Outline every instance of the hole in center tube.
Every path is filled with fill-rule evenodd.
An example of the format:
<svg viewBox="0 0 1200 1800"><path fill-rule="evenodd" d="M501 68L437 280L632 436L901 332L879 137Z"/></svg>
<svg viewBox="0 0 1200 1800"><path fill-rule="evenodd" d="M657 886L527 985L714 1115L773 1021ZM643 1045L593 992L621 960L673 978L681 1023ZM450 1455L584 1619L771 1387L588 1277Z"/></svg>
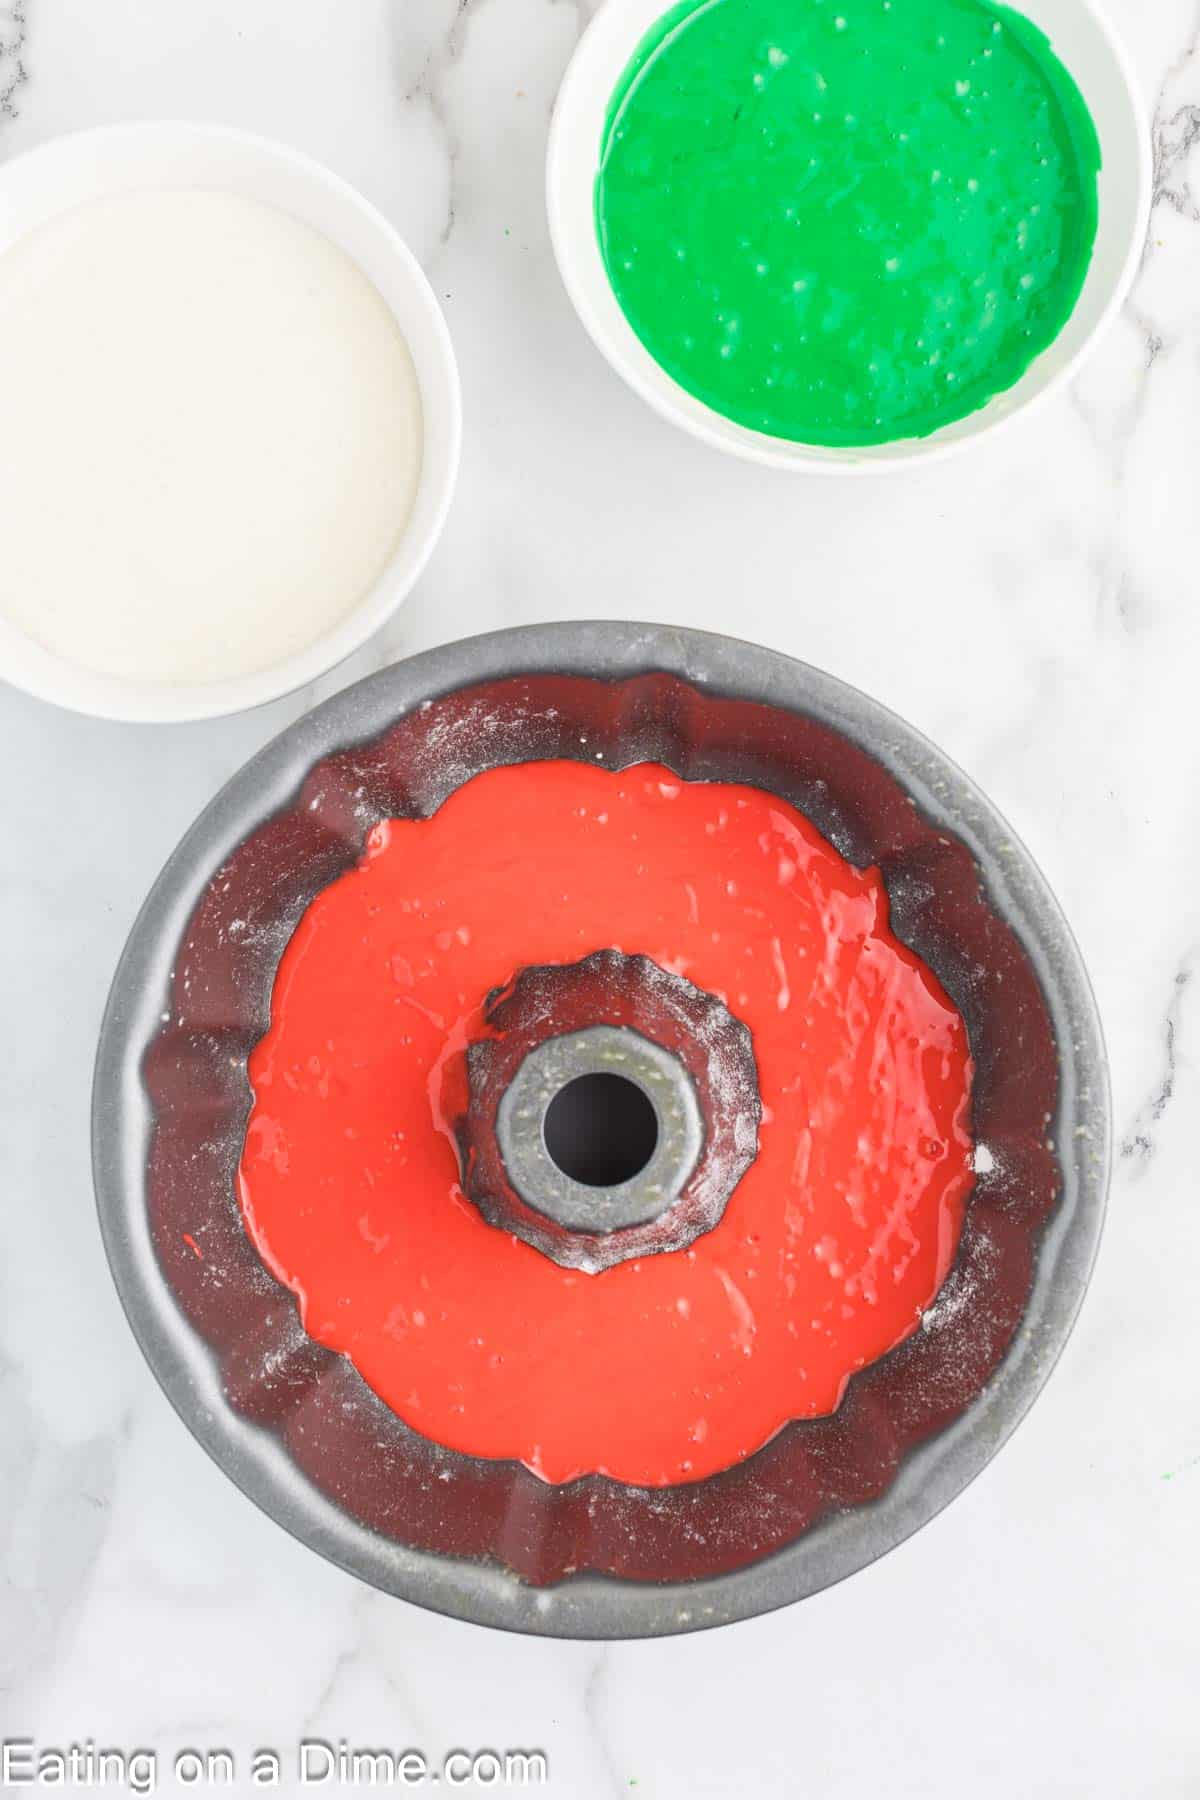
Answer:
<svg viewBox="0 0 1200 1800"><path fill-rule="evenodd" d="M584 1185L599 1187L615 1186L636 1177L649 1163L658 1142L658 1124L654 1106L640 1086L620 1075L602 1072L579 1076L563 1087L553 1098L544 1116L543 1133L547 1152L563 1174Z"/></svg>

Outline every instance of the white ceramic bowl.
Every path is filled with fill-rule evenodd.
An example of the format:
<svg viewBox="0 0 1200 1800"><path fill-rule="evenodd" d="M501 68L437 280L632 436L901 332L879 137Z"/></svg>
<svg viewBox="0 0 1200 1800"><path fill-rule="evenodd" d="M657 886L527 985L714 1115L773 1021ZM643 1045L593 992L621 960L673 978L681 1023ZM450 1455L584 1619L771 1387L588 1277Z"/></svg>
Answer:
<svg viewBox="0 0 1200 1800"><path fill-rule="evenodd" d="M138 721L181 721L225 714L267 702L315 679L360 647L390 615L421 575L445 522L457 475L461 441L461 397L457 366L448 330L429 283L411 252L387 220L347 183L301 152L236 130L183 122L120 124L59 138L0 167L0 252L25 233L69 207L112 193L137 189L205 188L233 191L278 207L322 233L357 263L388 304L409 346L420 385L424 431L422 471L408 524L384 572L350 613L301 652L258 672L234 679L192 684L137 682L90 671L48 651L0 616L0 676L38 696L95 716Z"/></svg>
<svg viewBox="0 0 1200 1800"><path fill-rule="evenodd" d="M1057 338L1014 385L977 412L926 437L852 450L812 446L767 435L734 423L689 394L662 369L638 339L615 298L604 267L594 222L594 188L607 107L618 81L641 38L667 10L664 0L605 0L581 40L560 88L550 134L547 167L547 200L551 237L564 284L586 330L621 377L661 415L709 445L753 461L808 473L870 473L928 463L980 439L1066 382L1126 297L1137 270L1148 226L1152 179L1150 131L1124 51L1090 0L1017 0L1018 9L1043 30L1079 86L1095 120L1102 149L1098 232L1088 276L1072 315Z"/></svg>

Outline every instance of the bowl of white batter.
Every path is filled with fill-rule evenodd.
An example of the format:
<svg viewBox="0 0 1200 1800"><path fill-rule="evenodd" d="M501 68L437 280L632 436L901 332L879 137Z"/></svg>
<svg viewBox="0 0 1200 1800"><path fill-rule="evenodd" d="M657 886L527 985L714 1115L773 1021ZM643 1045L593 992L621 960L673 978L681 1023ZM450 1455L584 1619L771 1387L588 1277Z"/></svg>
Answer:
<svg viewBox="0 0 1200 1800"><path fill-rule="evenodd" d="M112 126L57 139L0 169L0 386L7 416L0 449L5 524L0 569L0 676L38 696L95 716L148 722L205 718L259 705L314 680L361 646L405 598L427 564L448 514L460 456L462 396L446 322L419 264L389 222L347 183L299 152L238 131L188 122Z"/></svg>

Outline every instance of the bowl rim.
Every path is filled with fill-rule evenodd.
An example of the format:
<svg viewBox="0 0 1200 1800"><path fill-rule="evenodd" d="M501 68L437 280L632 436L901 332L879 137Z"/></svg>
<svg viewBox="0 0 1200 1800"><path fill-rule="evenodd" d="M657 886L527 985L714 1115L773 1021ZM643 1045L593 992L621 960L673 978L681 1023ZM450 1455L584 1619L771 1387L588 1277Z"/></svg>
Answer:
<svg viewBox="0 0 1200 1800"><path fill-rule="evenodd" d="M433 354L415 362L424 405L430 400L426 376L434 374L444 447L438 462L423 465L414 509L426 490L433 498L417 533L406 526L380 574L342 619L301 650L251 673L214 681L178 683L131 680L88 668L49 650L0 614L0 677L35 697L92 717L129 723L181 723L219 717L265 705L321 678L358 650L382 627L419 581L441 537L453 498L460 466L463 428L461 381L451 335L435 293L417 258L391 221L351 183L309 153L265 135L216 122L166 118L115 122L59 134L0 164L0 209L7 189L41 164L76 163L85 170L96 149L128 143L147 159L147 187L154 187L154 158L166 140L185 146L217 145L257 163L272 162L367 229L409 290L428 324ZM254 192L253 184L216 179L210 185L232 192ZM296 216L326 237L329 232L298 211Z"/></svg>
<svg viewBox="0 0 1200 1800"><path fill-rule="evenodd" d="M1137 151L1134 224L1117 277L1098 319L1072 355L1035 393L1000 410L991 401L967 418L979 419L979 425L954 437L944 435L965 421L955 421L925 438L895 440L909 448L899 453L893 444L864 448L823 446L779 438L730 421L663 374L669 386L661 389L639 359L629 356L600 318L577 260L568 247L564 166L567 142L577 129L576 111L589 60L605 19L619 0L603 0L580 36L558 89L550 125L545 162L545 200L550 239L559 275L575 312L594 346L622 381L661 418L712 449L758 465L821 478L862 477L920 470L960 455L1017 422L1028 420L1046 401L1073 380L1128 299L1144 258L1153 201L1154 169L1152 126L1129 51L1098 0L1069 0L1093 20L1112 57L1129 110ZM628 42L630 56L643 32L639 29ZM670 0L659 0L664 15Z"/></svg>
<svg viewBox="0 0 1200 1800"><path fill-rule="evenodd" d="M191 1432L244 1493L293 1535L353 1575L439 1613L513 1631L568 1638L619 1640L694 1631L758 1615L814 1594L868 1565L928 1522L978 1474L1014 1430L1043 1386L1066 1343L1088 1284L1104 1217L1111 1153L1111 1115L1107 1065L1099 1016L1078 947L1042 874L1000 814L953 762L898 716L851 686L777 651L695 630L607 621L524 626L460 640L391 666L340 692L282 732L221 789L173 852L137 917L113 979L99 1038L92 1098L93 1173L102 1239L122 1306L152 1371ZM1060 1097L1052 1131L1065 1181L1061 1201L1040 1238L1030 1302L1000 1368L965 1412L906 1456L894 1481L877 1500L826 1518L788 1547L733 1574L659 1585L583 1574L547 1590L532 1588L497 1566L407 1549L352 1519L304 1479L271 1433L234 1414L223 1397L213 1355L179 1308L158 1263L150 1235L145 1188L150 1106L141 1078L142 1055L159 1023L176 949L198 897L233 848L292 798L313 763L341 747L368 739L428 698L499 677L549 672L617 680L663 671L713 694L732 693L816 718L861 746L902 784L925 815L960 837L980 866L990 905L1018 934L1047 1000L1060 1053Z"/></svg>

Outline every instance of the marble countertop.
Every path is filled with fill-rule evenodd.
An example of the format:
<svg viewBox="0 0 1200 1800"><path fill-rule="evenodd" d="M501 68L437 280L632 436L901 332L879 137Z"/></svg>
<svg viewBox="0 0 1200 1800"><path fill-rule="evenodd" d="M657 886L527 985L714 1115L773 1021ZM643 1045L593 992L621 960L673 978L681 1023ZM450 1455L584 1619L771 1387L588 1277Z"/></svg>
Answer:
<svg viewBox="0 0 1200 1800"><path fill-rule="evenodd" d="M1198 1279L1200 1210L1186 1123L1200 1104L1200 734L1196 730L1200 529L1200 21L1194 0L1115 0L1156 125L1157 195L1145 265L1126 310L1072 389L973 454L927 472L829 485L737 465L672 432L620 385L583 336L555 275L542 208L542 157L552 94L589 10L586 0L155 0L9 0L0 14L0 157L77 127L133 117L208 117L272 134L312 152L359 186L406 234L441 295L461 360L468 425L461 487L445 539L417 592L382 637L318 688L234 720L164 730L94 723L0 689L0 885L4 1042L0 1140L0 1736L157 1748L163 1792L181 1746L293 1749L302 1736L423 1749L541 1747L556 1796L774 1796L1144 1800L1200 1794ZM236 1492L179 1424L133 1344L106 1270L91 1203L87 1112L94 1040L110 975L141 897L184 828L226 775L315 699L388 660L482 628L567 616L632 616L734 631L813 661L886 701L936 740L987 789L1040 861L1076 930L1097 989L1110 1045L1119 1153L1107 1232L1090 1296L1058 1372L1016 1436L973 1487L918 1536L843 1586L777 1615L684 1640L605 1647L511 1638L432 1616L366 1589L291 1540Z"/></svg>

